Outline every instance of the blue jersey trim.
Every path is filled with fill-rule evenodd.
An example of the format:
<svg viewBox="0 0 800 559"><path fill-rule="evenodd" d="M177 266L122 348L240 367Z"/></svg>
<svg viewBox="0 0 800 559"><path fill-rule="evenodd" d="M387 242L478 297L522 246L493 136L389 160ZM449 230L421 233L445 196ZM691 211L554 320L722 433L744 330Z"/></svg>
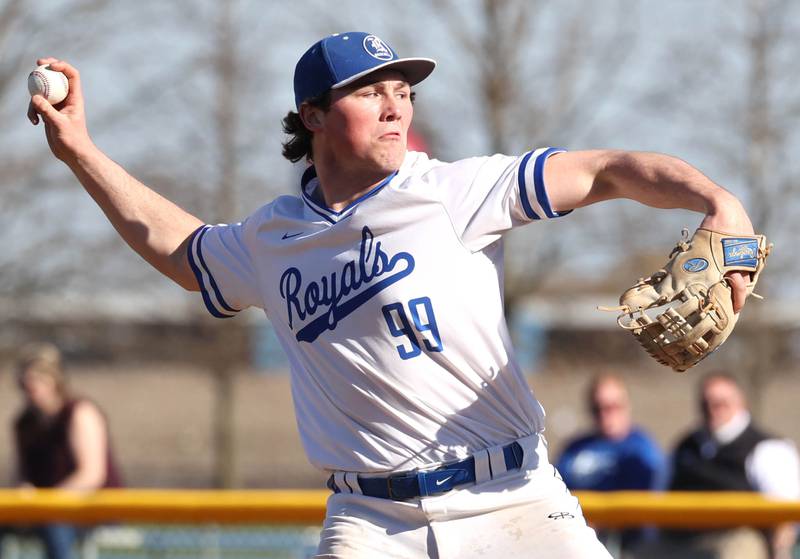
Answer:
<svg viewBox="0 0 800 559"><path fill-rule="evenodd" d="M317 176L315 167L311 164L303 173L301 179L301 191L304 191L306 187L311 180Z"/></svg>
<svg viewBox="0 0 800 559"><path fill-rule="evenodd" d="M552 155L567 151L562 148L555 148L551 147L546 149L537 155L533 164L533 186L535 198L544 215L537 214L533 209L527 194L527 186L525 180L525 175L530 158L534 152L530 152L524 156L519 168L518 175L518 179L523 209L528 217L533 220L545 218L552 218L564 216L572 212L574 210L560 211L554 211L551 206L544 179L544 166L547 159Z"/></svg>
<svg viewBox="0 0 800 559"><path fill-rule="evenodd" d="M206 284L203 280L203 271L208 275L209 282L222 308L232 313L238 313L239 311L229 306L223 297L214 279L203 258L201 244L202 238L210 227L209 225L203 225L194 231L190 237L189 248L187 254L190 266L194 274L201 292L204 303L209 313L218 318L230 318L234 315L225 314L220 311L211 299ZM199 262L195 261L192 248L196 246ZM204 271L200 270L201 265Z"/></svg>
<svg viewBox="0 0 800 559"><path fill-rule="evenodd" d="M557 148L548 148L536 158L534 165L534 170L533 174L535 195L546 216L550 218L559 216L552 211L547 193L545 189L544 176L543 177L544 164L547 158L554 153L558 153L564 151Z"/></svg>
<svg viewBox="0 0 800 559"><path fill-rule="evenodd" d="M213 276L204 259L202 249L202 238L210 228L206 228L201 232L199 237L197 240L197 252L200 262L200 263L207 274L212 288L219 302L223 309L233 313L239 312L239 310L232 307L226 302Z"/></svg>
<svg viewBox="0 0 800 559"><path fill-rule="evenodd" d="M334 223L348 216L348 212L363 201L375 195L388 184L397 175L398 171L393 172L374 187L344 208L340 211L335 211L313 200L306 190L307 186L316 176L316 171L314 167L311 167L305 171L301 181L301 189L302 199L310 209L328 221Z"/></svg>
<svg viewBox="0 0 800 559"><path fill-rule="evenodd" d="M194 274L204 303L208 312L213 316L219 318L228 318L231 316L222 314L216 309L211 300L202 277L202 273L194 259L192 251L196 238L204 229L208 227L206 224L197 229L190 235L189 248L187 251L187 257L190 267Z"/></svg>
<svg viewBox="0 0 800 559"><path fill-rule="evenodd" d="M528 152L523 158L519 166L518 175L518 184L520 191L520 196L523 209L525 213L530 219L535 220L540 219L531 206L527 194L525 176L525 170L529 160L533 153L534 152Z"/></svg>
<svg viewBox="0 0 800 559"><path fill-rule="evenodd" d="M202 280L202 275L194 260L192 253L192 248L195 242L195 239L200 232L208 226L203 224L190 234L187 253L188 262L195 276L198 286L202 292L204 288L204 284Z"/></svg>
<svg viewBox="0 0 800 559"><path fill-rule="evenodd" d="M323 218L327 221L332 224L334 224L337 222L335 220L331 219L328 215L317 209L310 203L306 200L304 198L304 201L311 211L315 213Z"/></svg>
<svg viewBox="0 0 800 559"><path fill-rule="evenodd" d="M373 196L379 192L383 188L398 174L398 171L394 171L394 172L387 176L384 180L369 191L354 201L341 211L339 214L342 214L352 208L356 205Z"/></svg>

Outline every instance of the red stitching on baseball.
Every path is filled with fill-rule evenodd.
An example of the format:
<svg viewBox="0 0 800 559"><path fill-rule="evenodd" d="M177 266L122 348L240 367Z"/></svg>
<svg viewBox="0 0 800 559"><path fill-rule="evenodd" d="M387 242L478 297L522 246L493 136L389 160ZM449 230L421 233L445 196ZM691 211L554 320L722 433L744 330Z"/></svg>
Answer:
<svg viewBox="0 0 800 559"><path fill-rule="evenodd" d="M33 74L40 79L44 89L44 97L49 100L49 83L46 78L42 72L38 70L34 70Z"/></svg>
<svg viewBox="0 0 800 559"><path fill-rule="evenodd" d="M50 100L51 86L46 76L41 70L35 70L32 72L32 76L38 77L43 88L43 95L49 102ZM63 84L64 91L68 93L69 86L67 77L63 73L59 73L59 79L62 80ZM64 100L62 99L59 103Z"/></svg>

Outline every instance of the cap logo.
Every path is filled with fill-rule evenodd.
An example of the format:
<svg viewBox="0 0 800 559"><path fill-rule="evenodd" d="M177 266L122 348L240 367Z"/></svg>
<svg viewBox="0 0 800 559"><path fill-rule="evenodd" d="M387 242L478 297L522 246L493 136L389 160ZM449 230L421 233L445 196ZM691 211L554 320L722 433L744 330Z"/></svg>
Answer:
<svg viewBox="0 0 800 559"><path fill-rule="evenodd" d="M390 49L381 39L374 35L367 35L363 41L363 45L366 52L371 56L379 60L383 60L386 61L391 60L395 57Z"/></svg>

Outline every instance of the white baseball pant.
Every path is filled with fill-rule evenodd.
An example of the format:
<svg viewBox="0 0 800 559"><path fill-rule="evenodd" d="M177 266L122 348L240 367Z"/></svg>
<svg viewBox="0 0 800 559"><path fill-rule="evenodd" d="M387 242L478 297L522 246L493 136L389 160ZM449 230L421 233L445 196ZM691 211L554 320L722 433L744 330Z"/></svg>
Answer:
<svg viewBox="0 0 800 559"><path fill-rule="evenodd" d="M546 443L542 437L535 435L518 440L525 450L522 468L480 483L460 486L444 494L401 501L372 497L357 493L334 493L329 498L317 558L354 559L467 559L478 558L501 559L523 558L540 559L612 559L610 555L598 540L593 529L587 526L577 499L570 494L557 471L547 460Z"/></svg>

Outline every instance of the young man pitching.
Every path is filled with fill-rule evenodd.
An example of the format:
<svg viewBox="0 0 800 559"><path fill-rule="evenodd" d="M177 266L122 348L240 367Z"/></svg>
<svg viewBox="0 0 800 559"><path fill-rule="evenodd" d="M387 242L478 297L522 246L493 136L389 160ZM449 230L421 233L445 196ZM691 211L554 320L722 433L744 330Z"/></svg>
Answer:
<svg viewBox="0 0 800 559"><path fill-rule="evenodd" d="M544 414L515 360L504 318L502 294L503 234L514 227L556 218L589 204L624 197L658 208L683 208L703 213L702 226L733 233L752 234L751 222L737 198L679 159L651 153L534 149L521 155L478 157L447 163L405 149L413 112L411 87L431 74L435 61L422 58L403 59L377 36L354 32L328 36L315 44L298 60L294 81L296 108L283 122L289 138L283 152L291 160L308 159L310 164L295 196L281 196L234 225L206 225L137 181L95 147L87 134L79 73L68 63L51 58L38 60L67 75L71 93L57 110L39 95L32 98L29 116L35 125L41 116L53 154L66 163L126 241L153 266L188 290L199 291L212 315L226 318L251 305L267 313L290 360L296 420L311 463L330 473L330 496L318 557L470 558L475 557L608 558L548 458L543 436ZM731 280L735 307L741 309L746 293L746 280L738 273Z"/></svg>

